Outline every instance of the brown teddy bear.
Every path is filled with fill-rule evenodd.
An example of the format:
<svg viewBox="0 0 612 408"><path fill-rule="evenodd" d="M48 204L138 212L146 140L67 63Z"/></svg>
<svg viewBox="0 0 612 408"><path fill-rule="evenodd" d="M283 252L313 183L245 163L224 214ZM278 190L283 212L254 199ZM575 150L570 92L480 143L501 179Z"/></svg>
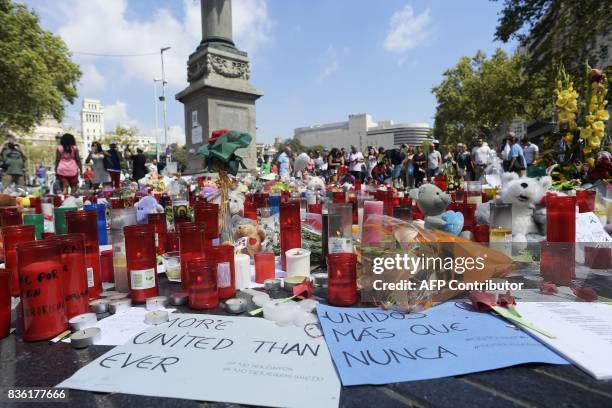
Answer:
<svg viewBox="0 0 612 408"><path fill-rule="evenodd" d="M237 226L234 235L234 239L237 240L243 237L246 237L246 248L249 255L252 256L256 253L261 251L262 247L262 242L265 238L266 234L262 227L253 223L245 223Z"/></svg>

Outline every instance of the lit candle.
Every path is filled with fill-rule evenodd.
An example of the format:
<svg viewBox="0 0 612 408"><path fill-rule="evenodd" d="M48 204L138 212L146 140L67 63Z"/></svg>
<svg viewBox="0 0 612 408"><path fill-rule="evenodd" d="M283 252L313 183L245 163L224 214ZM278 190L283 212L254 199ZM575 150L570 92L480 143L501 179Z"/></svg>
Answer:
<svg viewBox="0 0 612 408"><path fill-rule="evenodd" d="M294 248L286 251L287 267L287 276L306 276L304 277L310 276L310 251L300 248Z"/></svg>
<svg viewBox="0 0 612 408"><path fill-rule="evenodd" d="M236 285L236 289L240 290L250 288L250 259L249 255L245 254L236 254L234 258L235 272Z"/></svg>
<svg viewBox="0 0 612 408"><path fill-rule="evenodd" d="M367 224L367 220L370 215L383 215L383 201L364 201L363 214L364 226L362 232L362 242L367 243L380 242L380 232L374 226L368 227Z"/></svg>

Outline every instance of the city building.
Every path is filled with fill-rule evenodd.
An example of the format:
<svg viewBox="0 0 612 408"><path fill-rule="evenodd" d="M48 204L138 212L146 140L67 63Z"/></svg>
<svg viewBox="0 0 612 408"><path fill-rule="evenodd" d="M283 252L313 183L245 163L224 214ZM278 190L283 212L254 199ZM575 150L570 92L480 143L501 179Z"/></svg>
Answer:
<svg viewBox="0 0 612 408"><path fill-rule="evenodd" d="M99 100L85 98L82 103L81 116L81 129L82 141L81 152L88 152L93 141L101 139L105 135L104 118L104 107Z"/></svg>
<svg viewBox="0 0 612 408"><path fill-rule="evenodd" d="M319 145L328 149L334 147L343 147L347 148L351 145L355 145L362 150L369 146L391 148L403 144L418 145L426 140L430 140L430 126L425 123L402 123L396 124L392 121L383 121L375 122L370 114L354 114L349 116L347 121L296 128L293 136L305 146L314 146Z"/></svg>

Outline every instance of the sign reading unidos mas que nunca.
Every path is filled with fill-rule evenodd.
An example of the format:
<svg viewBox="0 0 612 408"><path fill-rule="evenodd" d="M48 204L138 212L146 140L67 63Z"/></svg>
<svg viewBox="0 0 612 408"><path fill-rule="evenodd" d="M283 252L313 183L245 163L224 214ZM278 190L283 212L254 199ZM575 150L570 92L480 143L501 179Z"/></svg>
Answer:
<svg viewBox="0 0 612 408"><path fill-rule="evenodd" d="M57 386L75 389L210 401L219 401L254 405L292 407L337 407L339 402L340 385L325 342L308 328L282 327L264 319L196 314L174 315L169 322L152 327L138 334L125 344L114 348L80 370Z"/></svg>

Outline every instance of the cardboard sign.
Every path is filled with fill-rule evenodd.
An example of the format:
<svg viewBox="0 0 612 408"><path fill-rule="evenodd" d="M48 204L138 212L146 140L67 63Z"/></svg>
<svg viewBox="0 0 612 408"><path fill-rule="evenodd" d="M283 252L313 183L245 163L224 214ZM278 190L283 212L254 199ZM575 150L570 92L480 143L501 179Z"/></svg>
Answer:
<svg viewBox="0 0 612 408"><path fill-rule="evenodd" d="M194 314L176 314L166 323L151 327L135 336L127 343L108 352L78 371L74 375L57 386L99 392L116 392L130 394L279 407L337 407L339 402L340 385L324 340L318 331L308 327L280 327L273 322L257 318Z"/></svg>
<svg viewBox="0 0 612 408"><path fill-rule="evenodd" d="M565 360L539 343L528 335L510 326L506 322L486 313L467 311L463 303L448 302L419 313L406 314L398 311L386 311L374 308L337 308L319 304L317 310L326 340L343 385L384 384L405 381L431 379L495 369L530 362L538 362L556 364L568 364Z"/></svg>

